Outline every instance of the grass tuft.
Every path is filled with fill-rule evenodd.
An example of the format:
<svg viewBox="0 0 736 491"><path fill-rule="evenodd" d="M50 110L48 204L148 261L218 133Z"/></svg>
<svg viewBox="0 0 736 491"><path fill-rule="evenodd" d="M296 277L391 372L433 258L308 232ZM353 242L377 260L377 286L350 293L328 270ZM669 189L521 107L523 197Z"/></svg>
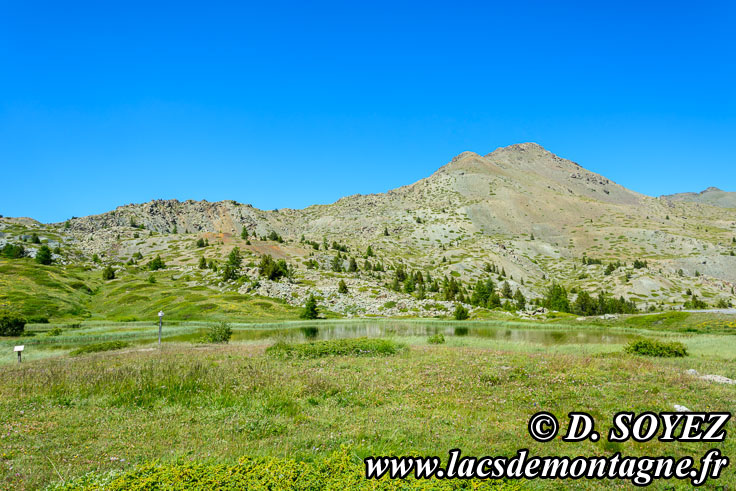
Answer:
<svg viewBox="0 0 736 491"><path fill-rule="evenodd" d="M679 342L665 342L654 340L645 339L643 340L633 341L627 345L624 349L627 353L655 357L684 357L688 355L686 346Z"/></svg>
<svg viewBox="0 0 736 491"><path fill-rule="evenodd" d="M265 350L269 355L282 358L317 358L329 356L373 356L392 355L405 349L405 345L386 339L354 338L356 339L338 339L305 343L293 343L279 342Z"/></svg>
<svg viewBox="0 0 736 491"><path fill-rule="evenodd" d="M116 350L124 348L129 346L129 343L121 341L111 341L100 343L87 345L76 349L71 351L70 354L74 356L85 354L108 351Z"/></svg>

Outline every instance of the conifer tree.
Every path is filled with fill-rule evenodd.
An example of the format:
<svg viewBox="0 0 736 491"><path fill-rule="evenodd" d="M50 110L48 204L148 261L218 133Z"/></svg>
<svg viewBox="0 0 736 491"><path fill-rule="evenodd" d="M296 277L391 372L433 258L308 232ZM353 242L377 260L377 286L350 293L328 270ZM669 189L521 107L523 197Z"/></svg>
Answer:
<svg viewBox="0 0 736 491"><path fill-rule="evenodd" d="M310 295L307 300L303 311L300 316L301 318L306 319L317 319L318 315L317 303L313 295Z"/></svg>
<svg viewBox="0 0 736 491"><path fill-rule="evenodd" d="M36 262L43 265L49 265L53 262L51 250L46 245L42 245L38 250L35 257Z"/></svg>

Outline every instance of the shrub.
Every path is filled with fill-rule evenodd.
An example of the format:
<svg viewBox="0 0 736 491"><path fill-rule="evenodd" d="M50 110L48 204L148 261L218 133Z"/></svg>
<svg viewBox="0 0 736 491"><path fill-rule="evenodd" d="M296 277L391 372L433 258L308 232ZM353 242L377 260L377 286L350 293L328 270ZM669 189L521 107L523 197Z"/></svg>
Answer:
<svg viewBox="0 0 736 491"><path fill-rule="evenodd" d="M112 266L108 265L103 270L102 275L102 279L107 281L108 280L116 279L115 278L115 272Z"/></svg>
<svg viewBox="0 0 736 491"><path fill-rule="evenodd" d="M58 336L62 334L63 333L63 329L59 327L56 327L48 331L46 335L52 337Z"/></svg>
<svg viewBox="0 0 736 491"><path fill-rule="evenodd" d="M149 270L154 271L166 268L166 266L164 262L161 258L159 254L154 259L148 262L146 266Z"/></svg>
<svg viewBox="0 0 736 491"><path fill-rule="evenodd" d="M130 345L129 343L121 341L111 341L100 343L87 345L76 349L70 352L70 355L74 356L91 353L110 351L115 350L122 349Z"/></svg>
<svg viewBox="0 0 736 491"><path fill-rule="evenodd" d="M550 310L562 312L570 312L571 308L568 297L567 292L563 286L557 284L553 284L548 289L541 303L542 306Z"/></svg>
<svg viewBox="0 0 736 491"><path fill-rule="evenodd" d="M222 343L227 344L231 338L232 334L232 330L228 324L222 321L221 323L210 326L203 336L200 342L209 343Z"/></svg>
<svg viewBox="0 0 736 491"><path fill-rule="evenodd" d="M37 263L44 265L50 265L53 261L52 257L52 253L48 246L42 245L36 253L35 259Z"/></svg>
<svg viewBox="0 0 736 491"><path fill-rule="evenodd" d="M273 259L270 255L266 255L261 258L259 266L260 275L277 282L282 277L291 277L292 273L287 263L282 259L275 261Z"/></svg>
<svg viewBox="0 0 736 491"><path fill-rule="evenodd" d="M445 339L443 334L442 333L438 333L428 338L428 343L431 344L443 344L445 343Z"/></svg>
<svg viewBox="0 0 736 491"><path fill-rule="evenodd" d="M338 287L338 293L343 294L347 294L348 292L348 288L345 282L341 279L339 282Z"/></svg>
<svg viewBox="0 0 736 491"><path fill-rule="evenodd" d="M272 356L283 358L316 358L328 356L373 356L392 355L402 350L406 347L392 340L384 339L355 338L353 339L338 339L305 343L291 343L279 342L267 349L266 353Z"/></svg>
<svg viewBox="0 0 736 491"><path fill-rule="evenodd" d="M25 248L21 245L17 245L6 243L4 247L0 251L0 255L7 258L23 258L26 254Z"/></svg>
<svg viewBox="0 0 736 491"><path fill-rule="evenodd" d="M697 295L693 295L692 298L684 303L684 309L700 310L707 309L708 306L707 303L699 299Z"/></svg>
<svg viewBox="0 0 736 491"><path fill-rule="evenodd" d="M0 336L19 336L23 334L26 322L24 318L14 313L8 312L0 312Z"/></svg>
<svg viewBox="0 0 736 491"><path fill-rule="evenodd" d="M49 324L49 319L45 316L38 315L34 316L26 317L26 323L29 324Z"/></svg>
<svg viewBox="0 0 736 491"><path fill-rule="evenodd" d="M688 355L686 346L679 342L663 342L655 340L643 339L645 340L633 341L626 346L624 350L628 353L646 356L659 357L683 357Z"/></svg>
<svg viewBox="0 0 736 491"><path fill-rule="evenodd" d="M454 314L455 321L456 320L465 320L469 318L469 314L468 310L464 307L462 305L458 304L455 309Z"/></svg>

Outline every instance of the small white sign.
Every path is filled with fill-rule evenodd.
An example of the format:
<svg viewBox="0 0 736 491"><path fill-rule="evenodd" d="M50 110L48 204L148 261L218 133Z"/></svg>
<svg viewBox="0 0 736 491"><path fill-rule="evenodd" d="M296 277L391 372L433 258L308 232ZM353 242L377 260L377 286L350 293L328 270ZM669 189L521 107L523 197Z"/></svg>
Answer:
<svg viewBox="0 0 736 491"><path fill-rule="evenodd" d="M19 345L21 346L15 346L14 348L14 352L20 352L24 350L24 345Z"/></svg>

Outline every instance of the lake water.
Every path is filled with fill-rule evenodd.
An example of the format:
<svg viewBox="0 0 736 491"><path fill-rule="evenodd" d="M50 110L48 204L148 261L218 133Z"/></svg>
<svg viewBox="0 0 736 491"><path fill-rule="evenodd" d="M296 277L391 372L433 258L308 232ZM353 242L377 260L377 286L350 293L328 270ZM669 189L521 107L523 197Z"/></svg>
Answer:
<svg viewBox="0 0 736 491"><path fill-rule="evenodd" d="M356 321L341 323L337 322L290 325L281 324L276 327L242 328L234 327L232 341L275 341L279 340L295 342L363 337L425 337L441 333L447 338L455 336L481 338L546 345L581 344L625 344L639 336L619 331L591 328L578 328L556 329L533 327L513 327L476 323L461 323L415 322L375 322ZM199 338L205 330L198 330L190 333L164 338L168 341L190 341Z"/></svg>

